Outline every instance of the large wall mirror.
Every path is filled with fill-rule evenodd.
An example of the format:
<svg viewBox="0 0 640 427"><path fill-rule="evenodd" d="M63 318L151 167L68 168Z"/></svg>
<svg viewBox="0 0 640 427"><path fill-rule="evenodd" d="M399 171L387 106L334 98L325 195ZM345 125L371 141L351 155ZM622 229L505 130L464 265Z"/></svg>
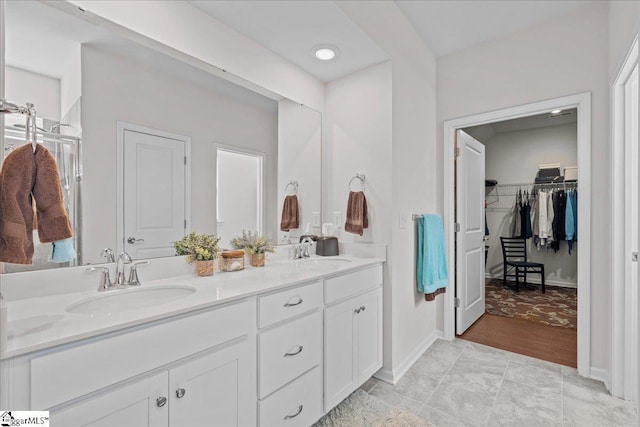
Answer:
<svg viewBox="0 0 640 427"><path fill-rule="evenodd" d="M138 259L173 255L171 243L190 231L220 234L222 247L229 247L229 240L246 228L270 236L276 244L294 241L308 230L317 234L321 221L321 113L281 97L269 98L114 34L38 1L6 1L4 98L19 104L34 103L38 116L38 140L56 157L66 207L74 229L78 261L59 265L48 261L51 244L37 244L32 266L4 263L4 273L106 262L101 250L126 251ZM24 141L24 116L4 115L2 159ZM280 222L285 198L294 193L299 201L298 227L282 231Z"/></svg>

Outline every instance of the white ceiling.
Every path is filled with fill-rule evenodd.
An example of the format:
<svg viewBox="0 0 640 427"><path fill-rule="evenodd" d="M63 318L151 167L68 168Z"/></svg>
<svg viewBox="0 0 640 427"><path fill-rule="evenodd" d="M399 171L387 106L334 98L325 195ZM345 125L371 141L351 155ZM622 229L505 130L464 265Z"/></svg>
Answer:
<svg viewBox="0 0 640 427"><path fill-rule="evenodd" d="M423 40L438 57L500 37L527 27L569 14L594 2L590 0L571 1L561 0L523 0L517 1L497 0L429 0L394 0L414 27Z"/></svg>
<svg viewBox="0 0 640 427"><path fill-rule="evenodd" d="M463 130L479 141L484 143L497 134L549 127L574 123L577 123L577 109L571 109L565 110L559 115L552 115L547 113L531 116L471 127Z"/></svg>
<svg viewBox="0 0 640 427"><path fill-rule="evenodd" d="M210 1L194 0L190 2L206 13L254 40L323 81L327 82L388 59L386 53L343 13L333 1ZM320 61L313 56L312 47L323 44L330 44L339 48L339 54L333 61Z"/></svg>

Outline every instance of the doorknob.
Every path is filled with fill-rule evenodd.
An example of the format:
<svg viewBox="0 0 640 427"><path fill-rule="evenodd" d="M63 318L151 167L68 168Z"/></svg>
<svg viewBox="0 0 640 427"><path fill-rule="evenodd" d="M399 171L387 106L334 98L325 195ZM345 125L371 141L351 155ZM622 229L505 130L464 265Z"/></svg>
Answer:
<svg viewBox="0 0 640 427"><path fill-rule="evenodd" d="M127 240L127 241L129 244L133 244L141 242L144 242L144 239L137 239L134 237L129 237Z"/></svg>

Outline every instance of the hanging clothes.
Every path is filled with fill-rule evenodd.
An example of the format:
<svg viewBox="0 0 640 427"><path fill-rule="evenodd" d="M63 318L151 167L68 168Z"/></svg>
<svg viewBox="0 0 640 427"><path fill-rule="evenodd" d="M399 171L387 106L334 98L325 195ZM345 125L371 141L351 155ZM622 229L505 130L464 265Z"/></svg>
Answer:
<svg viewBox="0 0 640 427"><path fill-rule="evenodd" d="M549 247L557 253L559 249L561 240L565 240L566 236L565 229L566 194L563 190L553 191L553 198L554 218L552 226L553 234L553 241Z"/></svg>
<svg viewBox="0 0 640 427"><path fill-rule="evenodd" d="M565 228L566 238L568 245L569 255L573 249L573 245L577 240L577 206L578 208L577 199L577 190L572 190L568 192L566 204L565 215Z"/></svg>
<svg viewBox="0 0 640 427"><path fill-rule="evenodd" d="M534 200L532 213L533 221L533 229L532 231L534 239L534 245L538 246L540 238L539 214L539 202L540 198L539 195L534 195Z"/></svg>
<svg viewBox="0 0 640 427"><path fill-rule="evenodd" d="M523 237L526 239L533 237L533 233L531 219L531 213L532 207L530 201L530 196L527 191L526 197L526 201L523 207L523 213L522 217L524 226L523 227Z"/></svg>
<svg viewBox="0 0 640 427"><path fill-rule="evenodd" d="M548 200L548 195L546 191L542 190L538 193L539 203L539 240L537 246L539 250L541 247L546 245L548 236L548 206L547 208Z"/></svg>
<svg viewBox="0 0 640 427"><path fill-rule="evenodd" d="M519 194L516 198L516 202L513 208L512 212L513 218L513 222L512 237L521 237L521 228L522 230L521 223L522 219L520 215L520 198Z"/></svg>

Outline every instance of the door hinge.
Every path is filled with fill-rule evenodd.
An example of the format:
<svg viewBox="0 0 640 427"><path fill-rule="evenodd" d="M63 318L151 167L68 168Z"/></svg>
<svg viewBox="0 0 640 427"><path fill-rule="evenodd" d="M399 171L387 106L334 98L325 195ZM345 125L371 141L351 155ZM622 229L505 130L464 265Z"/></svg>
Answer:
<svg viewBox="0 0 640 427"><path fill-rule="evenodd" d="M184 156L184 164L186 167L187 163L187 156Z"/></svg>
<svg viewBox="0 0 640 427"><path fill-rule="evenodd" d="M638 252L633 252L632 255L632 262L638 262Z"/></svg>
<svg viewBox="0 0 640 427"><path fill-rule="evenodd" d="M187 227L187 221L185 218L184 223L184 228L186 231Z"/></svg>
<svg viewBox="0 0 640 427"><path fill-rule="evenodd" d="M459 308L461 305L461 303L459 298L455 297L454 300L454 304L455 308Z"/></svg>
<svg viewBox="0 0 640 427"><path fill-rule="evenodd" d="M460 223L456 223L458 222L454 223L454 231L457 232L455 233L460 232L461 228Z"/></svg>
<svg viewBox="0 0 640 427"><path fill-rule="evenodd" d="M460 156L460 148L458 147L454 147L454 155L456 158Z"/></svg>

